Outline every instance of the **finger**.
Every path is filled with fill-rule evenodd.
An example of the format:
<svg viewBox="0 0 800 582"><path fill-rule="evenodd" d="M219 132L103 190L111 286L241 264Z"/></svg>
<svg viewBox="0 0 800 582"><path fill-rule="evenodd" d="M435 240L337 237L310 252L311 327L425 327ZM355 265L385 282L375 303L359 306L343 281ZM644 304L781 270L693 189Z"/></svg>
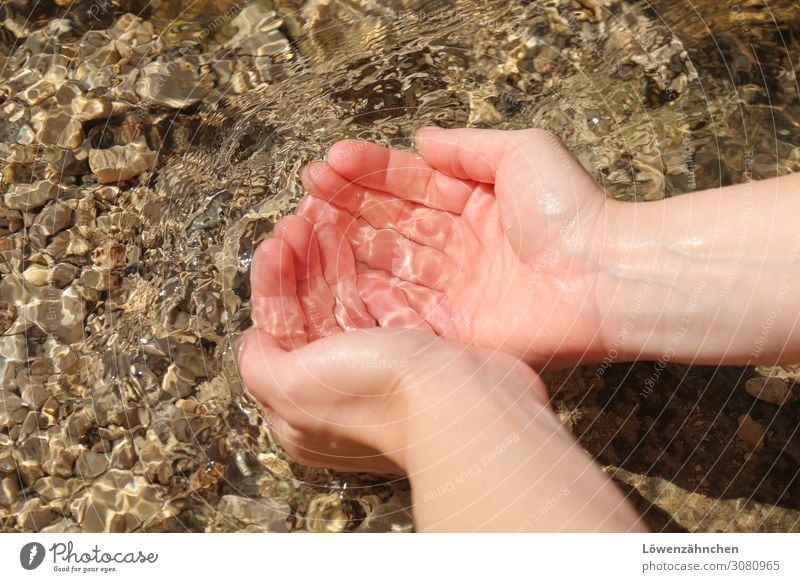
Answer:
<svg viewBox="0 0 800 582"><path fill-rule="evenodd" d="M457 216L451 213L422 206L387 193L350 182L338 174L326 162L309 165L303 175L303 183L312 195L328 201L355 217L362 218L376 229L389 228L420 244L443 250L457 223Z"/></svg>
<svg viewBox="0 0 800 582"><path fill-rule="evenodd" d="M398 197L430 207L460 214L476 184L451 177L443 173L435 171L419 156L413 153L388 149L369 142L352 140L346 140L335 143L329 150L325 160L332 169L348 181L393 194Z"/></svg>
<svg viewBox="0 0 800 582"><path fill-rule="evenodd" d="M319 247L310 222L302 217L290 216L281 220L275 227L276 236L285 242L291 249L294 257L297 280L297 295L305 316L308 341L312 341L341 331L334 316L335 299L323 275Z"/></svg>
<svg viewBox="0 0 800 582"><path fill-rule="evenodd" d="M447 130L436 127L426 127L417 132L415 138L415 146L427 164L431 167L452 177L487 183L494 183L497 169L504 158L515 145L515 135L519 132L495 130L464 128Z"/></svg>
<svg viewBox="0 0 800 582"><path fill-rule="evenodd" d="M241 377L248 391L257 401L266 406L272 406L279 398L280 391L287 378L293 376L291 360L279 339L257 327L252 327L244 332L237 340L237 361Z"/></svg>
<svg viewBox="0 0 800 582"><path fill-rule="evenodd" d="M450 261L444 253L433 248L417 244L407 239L397 232L387 229L376 230L366 223L356 225L352 235L351 241L356 259L374 268L386 271L402 280L440 290L447 288L449 279Z"/></svg>
<svg viewBox="0 0 800 582"><path fill-rule="evenodd" d="M276 338L284 348L289 349L307 344L306 323L305 316L297 295L296 278L294 260L291 248L279 239L272 238L265 241L259 246L254 254L251 275L251 316L255 326Z"/></svg>
<svg viewBox="0 0 800 582"><path fill-rule="evenodd" d="M333 223L344 235L348 240L350 239L357 219L346 212L329 203L323 199L311 196L306 196L300 202L296 208L296 215L304 217L313 224L320 223Z"/></svg>
<svg viewBox="0 0 800 582"><path fill-rule="evenodd" d="M342 329L347 330L371 327L376 325L374 318L370 315L360 296L357 286L355 259L351 246L336 225L332 223L321 223L315 229L316 234L319 245L322 268L325 279L335 298L334 315L337 322Z"/></svg>
<svg viewBox="0 0 800 582"><path fill-rule="evenodd" d="M374 448L366 445L350 443L347 448L348 452L346 456L335 450L330 450L322 446L323 441L318 438L322 435L309 434L305 431L296 429L276 413L269 411L265 411L265 415L272 439L277 444L296 461L306 466L323 467L342 472L364 472L394 474L400 475L405 473L398 466L390 461ZM324 442L329 443L335 443L335 438L326 438Z"/></svg>
<svg viewBox="0 0 800 582"><path fill-rule="evenodd" d="M409 304L408 299L404 293L385 278L372 273L363 273L358 275L358 287L362 298L371 315L376 319L381 327L413 329L430 332L434 332L432 328Z"/></svg>

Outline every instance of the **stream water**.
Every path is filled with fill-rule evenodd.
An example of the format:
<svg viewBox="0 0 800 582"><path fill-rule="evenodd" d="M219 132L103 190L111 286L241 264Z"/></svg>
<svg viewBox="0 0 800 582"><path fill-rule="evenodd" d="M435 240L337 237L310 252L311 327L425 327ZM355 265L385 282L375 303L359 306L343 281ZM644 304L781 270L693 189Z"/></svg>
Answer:
<svg viewBox="0 0 800 582"><path fill-rule="evenodd" d="M361 475L342 475L298 466L272 445L256 406L245 396L232 358L231 338L249 324L249 263L254 248L303 195L297 172L339 138L354 137L408 149L415 128L427 125L509 128L544 127L557 131L611 195L623 200L648 200L800 170L800 107L796 61L800 56L800 6L795 0L659 0L437 1L385 0L257 1L15 0L0 4L0 335L0 529L14 531L408 531L411 527L407 484ZM776 471L767 482L756 474L741 491L703 486L661 465L661 478L680 489L674 511L641 488L653 465L629 463L619 477L659 510L650 520L653 527L684 529L797 529L800 523L797 477L800 449L789 418L785 438L756 471ZM553 384L560 413L571 418L597 406L590 430L571 425L604 466L621 467L606 445L636 450L636 444L615 441L623 413L574 395L597 387L589 372L578 370ZM688 517L680 512L700 494L707 500L744 497L780 509L775 519L758 518L711 522L705 508ZM753 371L667 370L664 393L692 382L730 381L729 391ZM658 448L663 431L640 427L655 436L648 446ZM634 383L626 367L618 386ZM674 415L687 403L672 401Z"/></svg>

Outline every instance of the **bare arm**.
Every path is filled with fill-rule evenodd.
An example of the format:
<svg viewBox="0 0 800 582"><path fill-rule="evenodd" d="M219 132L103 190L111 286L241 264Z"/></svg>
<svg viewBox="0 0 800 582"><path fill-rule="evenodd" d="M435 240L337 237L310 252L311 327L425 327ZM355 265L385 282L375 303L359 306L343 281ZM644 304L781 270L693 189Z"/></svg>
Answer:
<svg viewBox="0 0 800 582"><path fill-rule="evenodd" d="M607 354L617 354L622 359L666 359L683 362L736 364L794 362L800 360L800 245L800 175L789 176L734 186L650 203L616 203L609 210L608 231L618 233L606 239L596 291L599 311L604 314L602 329Z"/></svg>

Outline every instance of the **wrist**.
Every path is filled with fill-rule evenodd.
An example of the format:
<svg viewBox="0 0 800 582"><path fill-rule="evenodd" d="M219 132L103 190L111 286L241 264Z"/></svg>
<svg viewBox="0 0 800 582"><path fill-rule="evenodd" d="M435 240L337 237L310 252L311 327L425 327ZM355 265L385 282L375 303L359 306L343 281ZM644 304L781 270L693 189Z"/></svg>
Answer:
<svg viewBox="0 0 800 582"><path fill-rule="evenodd" d="M603 364L641 359L656 359L664 355L665 345L669 343L668 334L676 323L680 306L697 305L698 298L690 299L696 279L705 280L699 267L683 252L687 247L686 233L680 232L680 216L669 216L665 210L666 200L654 202L633 203L616 201L611 204L608 216L608 235L605 246L600 252L597 283L595 287L596 301L601 320L600 333L602 350L593 358Z"/></svg>
<svg viewBox="0 0 800 582"><path fill-rule="evenodd" d="M547 406L547 393L543 383L536 373L523 362L502 352L493 353L440 340L449 349L429 351L425 358L428 363L415 366L414 373L409 373L395 392L402 400L404 419L393 440L391 459L409 473L421 471L421 467L449 455L467 443L481 431L501 431L512 424L522 426Z"/></svg>

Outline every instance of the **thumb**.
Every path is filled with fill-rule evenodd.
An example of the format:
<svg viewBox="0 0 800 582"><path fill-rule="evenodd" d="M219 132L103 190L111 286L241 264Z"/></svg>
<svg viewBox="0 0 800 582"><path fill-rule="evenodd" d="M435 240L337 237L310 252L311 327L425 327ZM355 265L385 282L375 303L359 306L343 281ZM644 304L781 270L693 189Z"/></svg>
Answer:
<svg viewBox="0 0 800 582"><path fill-rule="evenodd" d="M516 133L514 146L509 149L497 168L495 187L502 223L507 239L523 261L529 261L543 252L555 241L569 240L574 234L591 232L607 205L604 191L557 135L537 128Z"/></svg>

